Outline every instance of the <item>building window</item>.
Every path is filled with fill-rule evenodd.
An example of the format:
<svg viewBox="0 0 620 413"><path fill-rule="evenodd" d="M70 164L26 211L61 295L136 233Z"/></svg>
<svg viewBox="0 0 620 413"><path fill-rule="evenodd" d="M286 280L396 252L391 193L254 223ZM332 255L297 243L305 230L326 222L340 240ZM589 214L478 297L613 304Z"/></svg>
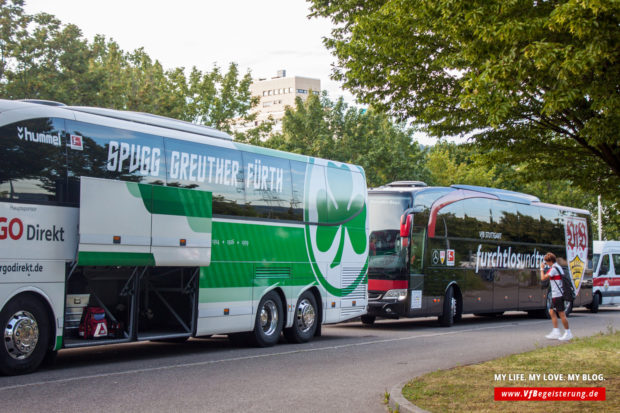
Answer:
<svg viewBox="0 0 620 413"><path fill-rule="evenodd" d="M267 91L266 90L262 92L263 97L264 96L267 96Z"/></svg>
<svg viewBox="0 0 620 413"><path fill-rule="evenodd" d="M297 89L297 93L302 94L307 94L308 92L307 90L303 89Z"/></svg>

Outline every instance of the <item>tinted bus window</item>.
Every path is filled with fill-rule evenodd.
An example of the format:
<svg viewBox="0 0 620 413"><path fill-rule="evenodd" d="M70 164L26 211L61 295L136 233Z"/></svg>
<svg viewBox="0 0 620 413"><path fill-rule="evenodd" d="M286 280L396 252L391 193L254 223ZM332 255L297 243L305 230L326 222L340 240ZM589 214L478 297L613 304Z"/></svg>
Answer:
<svg viewBox="0 0 620 413"><path fill-rule="evenodd" d="M192 189L194 188L212 192L213 208L213 214L235 216L245 216L244 174L241 153L236 150L166 138L165 143L166 179L167 185Z"/></svg>
<svg viewBox="0 0 620 413"><path fill-rule="evenodd" d="M559 210L552 208L539 207L541 223L540 231L540 239L543 244L558 245L564 245L564 225Z"/></svg>
<svg viewBox="0 0 620 413"><path fill-rule="evenodd" d="M419 191L414 194L414 205L418 206L419 205L424 207L430 209L433 203L438 199L444 195L455 190L452 188L426 188Z"/></svg>
<svg viewBox="0 0 620 413"><path fill-rule="evenodd" d="M165 181L165 165L163 145L163 138L156 136L133 131L74 121L67 121L68 137L70 141L68 150L69 156L69 178L76 178L85 176L163 185Z"/></svg>
<svg viewBox="0 0 620 413"><path fill-rule="evenodd" d="M251 153L243 153L243 158L247 179L245 187L248 215L263 218L293 220L294 216L292 206L292 190L290 164L288 160L268 156L258 155Z"/></svg>
<svg viewBox="0 0 620 413"><path fill-rule="evenodd" d="M495 232L502 233L501 240L518 241L519 239L519 224L516 204L509 202L505 202L498 200L490 200L492 220L492 224L495 229Z"/></svg>
<svg viewBox="0 0 620 413"><path fill-rule="evenodd" d="M473 237L488 238L488 236L479 234L481 231L485 232L493 232L493 228L491 224L491 204L489 199L483 198L470 198L462 201L465 222L467 227L471 229L471 235L468 237Z"/></svg>
<svg viewBox="0 0 620 413"><path fill-rule="evenodd" d="M40 118L20 122L0 127L0 200L7 201L33 203L67 203L69 198L67 191L66 156L66 140L64 135L65 123L64 119Z"/></svg>
<svg viewBox="0 0 620 413"><path fill-rule="evenodd" d="M303 221L304 195L306 171L306 164L301 162L294 161L290 161L291 168L292 188L291 215L293 220Z"/></svg>
<svg viewBox="0 0 620 413"><path fill-rule="evenodd" d="M536 243L540 236L540 215L538 207L530 205L517 205L520 233L520 242Z"/></svg>
<svg viewBox="0 0 620 413"><path fill-rule="evenodd" d="M435 236L460 237L464 237L471 236L471 231L469 231L465 225L465 215L463 209L463 204L460 200L447 205L441 209L437 215L437 224L435 228Z"/></svg>

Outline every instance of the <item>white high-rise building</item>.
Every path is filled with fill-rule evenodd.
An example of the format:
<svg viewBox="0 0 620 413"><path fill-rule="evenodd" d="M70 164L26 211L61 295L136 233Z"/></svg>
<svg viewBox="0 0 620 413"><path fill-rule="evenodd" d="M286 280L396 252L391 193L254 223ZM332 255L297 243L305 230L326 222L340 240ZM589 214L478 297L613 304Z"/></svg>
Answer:
<svg viewBox="0 0 620 413"><path fill-rule="evenodd" d="M319 94L321 90L320 79L309 78L297 76L287 78L285 70L280 70L275 77L269 79L261 78L253 82L250 87L250 91L252 95L260 98L258 105L252 110L258 114L253 125L239 125L238 129L243 130L257 125L271 117L276 122L275 131L281 130L281 122L287 106L295 107L295 97L306 100L310 93Z"/></svg>

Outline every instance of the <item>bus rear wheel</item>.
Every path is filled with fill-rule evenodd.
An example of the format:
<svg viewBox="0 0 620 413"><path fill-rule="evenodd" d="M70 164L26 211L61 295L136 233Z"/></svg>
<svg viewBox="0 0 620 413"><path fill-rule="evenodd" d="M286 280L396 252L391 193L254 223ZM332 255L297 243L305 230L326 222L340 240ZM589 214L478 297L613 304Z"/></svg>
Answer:
<svg viewBox="0 0 620 413"><path fill-rule="evenodd" d="M50 336L50 325L47 319L45 307L35 298L28 296L18 296L9 302L0 313L0 324L3 328L3 343L0 347L0 372L5 375L13 375L29 373L37 369L47 355Z"/></svg>
<svg viewBox="0 0 620 413"><path fill-rule="evenodd" d="M319 320L318 319L316 300L314 296L311 292L305 291L300 297L296 305L294 317L293 326L284 330L284 334L288 341L292 343L302 343L310 341L315 334Z"/></svg>
<svg viewBox="0 0 620 413"><path fill-rule="evenodd" d="M278 341L283 328L283 313L281 300L276 292L271 291L262 298L259 304L253 332L253 338L256 344L260 347L267 347L275 345Z"/></svg>

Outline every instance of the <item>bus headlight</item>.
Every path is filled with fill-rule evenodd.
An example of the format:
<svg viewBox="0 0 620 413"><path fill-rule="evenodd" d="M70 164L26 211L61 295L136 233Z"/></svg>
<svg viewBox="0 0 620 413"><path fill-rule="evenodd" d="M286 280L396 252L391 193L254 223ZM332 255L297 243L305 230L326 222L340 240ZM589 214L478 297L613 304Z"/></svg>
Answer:
<svg viewBox="0 0 620 413"><path fill-rule="evenodd" d="M407 289L394 289L392 290L388 290L383 297L384 299L388 299L402 301L406 299L407 295Z"/></svg>

